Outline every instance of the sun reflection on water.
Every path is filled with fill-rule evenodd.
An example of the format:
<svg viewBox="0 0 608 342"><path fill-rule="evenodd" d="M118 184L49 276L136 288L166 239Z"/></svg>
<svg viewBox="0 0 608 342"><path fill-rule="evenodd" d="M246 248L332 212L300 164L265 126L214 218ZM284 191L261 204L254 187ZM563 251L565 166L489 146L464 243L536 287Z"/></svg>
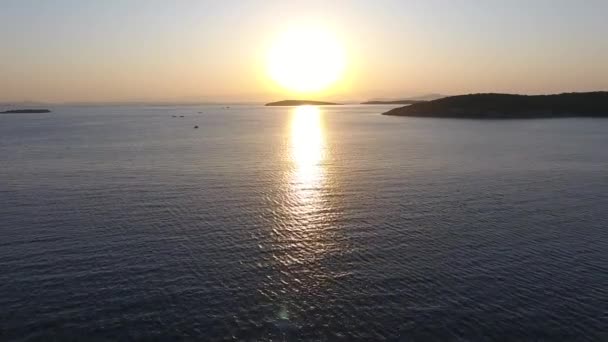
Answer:
<svg viewBox="0 0 608 342"><path fill-rule="evenodd" d="M294 109L291 120L291 158L293 165L292 181L291 179L292 189L299 200L301 205L313 205L320 200L318 197L325 178L323 162L325 157L325 134L323 125L321 112L318 107L310 106L301 106Z"/></svg>
<svg viewBox="0 0 608 342"><path fill-rule="evenodd" d="M341 249L335 225L337 212L331 203L329 192L333 189L327 167L329 159L323 113L319 107L309 106L302 106L291 109L287 130L288 138L284 151L286 159L284 178L280 179L282 192L277 211L275 223L272 232L271 260L270 265L278 271L268 276L268 280L260 292L275 303L277 309L274 315L276 327L283 333L290 331L297 331L298 323L309 299L319 297L331 283L326 281L335 275L327 268L326 259Z"/></svg>
<svg viewBox="0 0 608 342"><path fill-rule="evenodd" d="M288 200L285 208L288 217L281 229L277 231L281 241L287 245L289 253L281 255L281 262L285 264L298 263L311 265L325 254L329 245L325 231L330 227L329 217L332 213L327 198L328 182L326 169L326 140L323 114L319 108L314 106L302 106L292 109L290 121L290 133L289 160L291 165L289 173L286 191Z"/></svg>

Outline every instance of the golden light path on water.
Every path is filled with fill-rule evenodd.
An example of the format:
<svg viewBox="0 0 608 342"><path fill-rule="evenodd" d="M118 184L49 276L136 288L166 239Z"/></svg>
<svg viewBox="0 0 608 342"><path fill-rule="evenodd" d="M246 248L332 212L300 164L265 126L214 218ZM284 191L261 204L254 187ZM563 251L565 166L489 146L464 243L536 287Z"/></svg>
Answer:
<svg viewBox="0 0 608 342"><path fill-rule="evenodd" d="M298 312L302 312L307 296L316 296L325 287L324 280L328 277L323 266L323 260L333 248L329 231L332 224L327 213L332 211L326 199L328 183L326 168L327 149L323 113L319 107L309 106L291 108L288 126L289 141L286 147L288 166L285 180L285 220L275 231L275 243L280 246L274 255L280 270L278 276L280 288L275 290L280 307L278 308L277 317L282 324L290 324L295 322Z"/></svg>
<svg viewBox="0 0 608 342"><path fill-rule="evenodd" d="M310 106L301 106L295 108L292 114L291 123L291 158L293 165L291 184L299 205L302 212L312 212L321 200L320 197L320 189L325 179L325 171L322 164L325 157L325 134L321 116L321 112L318 107Z"/></svg>

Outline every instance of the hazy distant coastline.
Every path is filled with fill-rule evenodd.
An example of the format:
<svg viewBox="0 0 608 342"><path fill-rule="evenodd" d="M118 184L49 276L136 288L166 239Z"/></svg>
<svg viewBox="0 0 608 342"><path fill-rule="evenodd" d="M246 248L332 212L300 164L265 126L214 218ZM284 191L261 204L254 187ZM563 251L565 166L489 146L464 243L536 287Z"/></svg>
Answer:
<svg viewBox="0 0 608 342"><path fill-rule="evenodd" d="M416 103L411 105L390 110L382 115L425 117L462 118L492 119L497 118L540 118L563 117L608 117L608 92L589 92L587 93L567 93L551 95L520 95L488 93L453 96L431 101Z"/></svg>
<svg viewBox="0 0 608 342"><path fill-rule="evenodd" d="M340 105L339 103L327 102L320 101L304 100L285 100L281 101L273 102L265 104L265 106L292 106L313 105Z"/></svg>
<svg viewBox="0 0 608 342"><path fill-rule="evenodd" d="M409 105L422 102L426 102L422 100L395 100L393 101L369 101L363 102L360 104L371 105L384 105L382 104L389 105L400 104Z"/></svg>

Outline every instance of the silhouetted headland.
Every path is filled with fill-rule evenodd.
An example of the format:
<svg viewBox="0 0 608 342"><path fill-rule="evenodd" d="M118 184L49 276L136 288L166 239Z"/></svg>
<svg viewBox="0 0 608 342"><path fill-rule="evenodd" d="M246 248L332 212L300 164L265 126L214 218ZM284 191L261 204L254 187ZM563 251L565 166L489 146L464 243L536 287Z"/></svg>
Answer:
<svg viewBox="0 0 608 342"><path fill-rule="evenodd" d="M394 109L382 114L386 115L426 117L461 118L490 119L509 118L541 118L564 117L608 117L608 92L590 92L586 93L567 93L551 95L518 95L489 93L485 94L476 94L453 96L426 102L422 102Z"/></svg>
<svg viewBox="0 0 608 342"><path fill-rule="evenodd" d="M37 113L47 113L52 112L48 109L19 109L15 110L8 110L0 112L1 113L7 113L5 114L12 113L18 114Z"/></svg>
<svg viewBox="0 0 608 342"><path fill-rule="evenodd" d="M319 101L303 100L282 100L284 101L273 102L265 104L265 106L292 106L313 105L341 105L337 103Z"/></svg>
<svg viewBox="0 0 608 342"><path fill-rule="evenodd" d="M378 100L376 101L369 101L363 102L360 104L379 105L385 104L388 105L401 104L405 105L409 105L417 103L424 102L425 101L419 100L402 100L386 101L382 101Z"/></svg>

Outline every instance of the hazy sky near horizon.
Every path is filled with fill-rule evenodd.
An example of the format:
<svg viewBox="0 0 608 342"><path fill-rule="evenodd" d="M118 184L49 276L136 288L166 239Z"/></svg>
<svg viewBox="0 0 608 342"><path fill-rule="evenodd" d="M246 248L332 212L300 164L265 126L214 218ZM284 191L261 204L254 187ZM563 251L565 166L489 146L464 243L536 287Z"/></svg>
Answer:
<svg viewBox="0 0 608 342"><path fill-rule="evenodd" d="M353 100L384 97L402 97L427 93L455 94L477 92L542 93L572 91L608 90L608 0L568 1L564 0L508 1L489 0L415 1L391 0L355 1L255 1L251 0L201 1L120 0L92 1L68 0L41 1L31 0L0 0L0 101L50 101L54 102L87 101L264 101L295 96L271 84L265 72L265 57L275 37L291 27L323 27L337 36L347 52L347 66L344 81L316 97L327 99Z"/></svg>

